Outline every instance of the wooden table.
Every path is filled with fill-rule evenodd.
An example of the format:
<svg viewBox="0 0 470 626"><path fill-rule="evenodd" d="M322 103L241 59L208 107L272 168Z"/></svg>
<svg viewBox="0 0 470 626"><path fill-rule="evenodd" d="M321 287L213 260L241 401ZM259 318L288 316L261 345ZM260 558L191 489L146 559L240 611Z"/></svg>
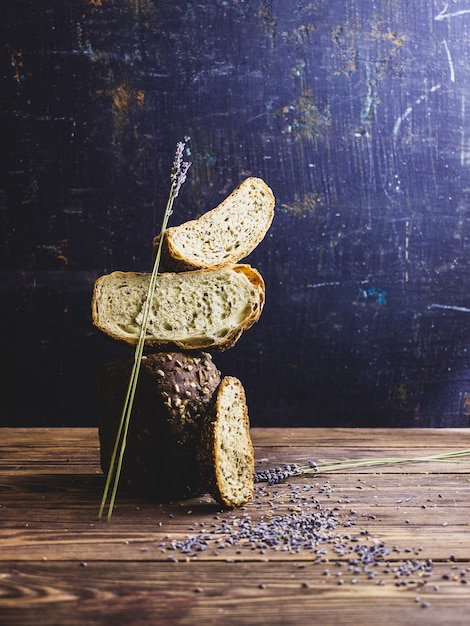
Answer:
<svg viewBox="0 0 470 626"><path fill-rule="evenodd" d="M445 626L470 623L470 466L464 462L415 462L296 477L277 485L257 484L255 500L241 510L221 512L209 497L170 504L153 503L120 491L111 522L96 519L104 481L100 470L97 431L90 429L0 429L0 623L4 626L16 625L121 624L131 625L274 624L437 624ZM258 469L286 463L397 456L416 457L470 448L470 430L252 429ZM292 543L291 530L299 521L316 523L323 539L308 546ZM265 538L269 528L279 528L278 546L268 547L254 540L233 538L245 525ZM325 520L333 526L320 529Z"/></svg>

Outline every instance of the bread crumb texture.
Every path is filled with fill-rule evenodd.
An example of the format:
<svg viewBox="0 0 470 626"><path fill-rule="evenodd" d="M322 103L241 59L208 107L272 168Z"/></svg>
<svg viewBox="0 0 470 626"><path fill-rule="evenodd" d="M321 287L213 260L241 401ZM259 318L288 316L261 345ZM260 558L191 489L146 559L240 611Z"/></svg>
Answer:
<svg viewBox="0 0 470 626"><path fill-rule="evenodd" d="M147 328L146 343L152 345L174 344L187 349L199 349L213 346L230 347L238 338L240 334L258 320L264 303L264 283L259 273L249 266L239 265L212 270L204 270L179 273L165 273L158 276L153 296ZM93 300L93 319L95 326L110 336L131 344L137 343L143 318L143 314L150 278L149 274L115 272L97 280Z"/></svg>
<svg viewBox="0 0 470 626"><path fill-rule="evenodd" d="M180 225L167 229L163 243L161 265L167 271L178 271L202 268L214 268L233 264L238 262L252 252L265 236L273 220L275 200L273 193L266 183L260 178L250 177L244 181L226 198L215 208L205 213L197 219L191 220ZM160 240L160 235L154 239L154 253L156 253Z"/></svg>
<svg viewBox="0 0 470 626"><path fill-rule="evenodd" d="M197 220L186 223L184 227L176 228L172 234L172 243L175 249L184 251L184 255L191 262L202 267L206 265L219 264L230 261L239 251L245 253L247 247L251 248L253 242L258 242L268 229L272 220L271 196L269 188L260 179L250 178L243 183L223 202L215 209L203 215Z"/></svg>
<svg viewBox="0 0 470 626"><path fill-rule="evenodd" d="M216 406L216 418L214 422L214 451L216 479L216 485L220 501L225 505L235 507L247 502L253 497L254 483L254 453L249 430L249 420L244 389L242 384L236 377L227 376L222 379L217 395Z"/></svg>

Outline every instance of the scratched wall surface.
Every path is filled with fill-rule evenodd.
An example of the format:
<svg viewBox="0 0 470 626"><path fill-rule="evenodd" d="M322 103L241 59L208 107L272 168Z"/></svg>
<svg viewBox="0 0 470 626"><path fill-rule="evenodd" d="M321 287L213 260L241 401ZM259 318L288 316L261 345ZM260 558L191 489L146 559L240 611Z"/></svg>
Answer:
<svg viewBox="0 0 470 626"><path fill-rule="evenodd" d="M470 62L470 0L200 0L194 3L165 0L21 0L2 3L0 10L0 239L2 425L95 425L94 376L105 362L132 357L132 351L99 335L90 324L90 297L95 278L114 269L148 271L151 267L151 241L161 225L175 143L185 138L193 165L171 218L174 225L216 205L246 176L261 176L271 186L277 199L275 220L268 236L248 259L264 274L267 290L266 306L259 323L242 337L234 348L213 358L224 373L238 375L245 384L252 423L258 426L469 426L470 405Z"/></svg>

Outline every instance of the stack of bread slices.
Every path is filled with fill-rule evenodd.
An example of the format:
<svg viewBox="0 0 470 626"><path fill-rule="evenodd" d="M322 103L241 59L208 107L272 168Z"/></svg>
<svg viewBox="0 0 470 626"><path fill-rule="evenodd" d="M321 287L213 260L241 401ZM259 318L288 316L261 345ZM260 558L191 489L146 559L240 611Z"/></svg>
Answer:
<svg viewBox="0 0 470 626"><path fill-rule="evenodd" d="M270 227L274 213L274 195L262 179L250 177L243 182L217 207L196 219L166 230L160 243L160 235L153 240L154 252L161 244L161 259L145 334L145 352L142 356L121 474L121 482L132 490L153 498L172 500L208 493L225 507L237 507L250 500L253 494L254 457L245 392L240 380L232 376L223 376L214 363L211 352L230 349L243 333L259 319L264 305L265 287L261 274L249 265L240 263L262 240ZM114 272L97 279L92 300L92 319L95 326L114 340L136 345L139 339L150 274L131 272ZM97 389L101 466L106 474L109 468L133 364L131 360L109 364L99 373Z"/></svg>

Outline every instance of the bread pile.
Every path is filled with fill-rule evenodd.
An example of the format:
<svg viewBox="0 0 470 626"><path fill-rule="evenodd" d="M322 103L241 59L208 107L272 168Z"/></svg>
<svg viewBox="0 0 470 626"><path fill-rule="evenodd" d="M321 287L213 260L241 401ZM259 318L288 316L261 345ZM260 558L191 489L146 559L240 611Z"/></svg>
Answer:
<svg viewBox="0 0 470 626"><path fill-rule="evenodd" d="M243 333L259 319L264 305L265 287L261 274L249 265L240 263L263 239L271 224L274 214L274 195L263 180L249 177L219 205L199 218L166 230L162 241L160 268L151 304L145 339L146 354L142 356L121 474L121 482L134 491L160 499L171 500L209 493L223 506L236 507L250 500L253 494L254 458L245 392L241 381L232 376L223 376L214 363L210 350L222 351L231 348ZM92 320L95 327L113 339L135 346L139 339L150 275L136 272L114 272L97 279L92 298ZM110 363L99 374L97 387L101 465L104 473L108 473L133 361ZM155 255L161 242L159 236L152 241Z"/></svg>

